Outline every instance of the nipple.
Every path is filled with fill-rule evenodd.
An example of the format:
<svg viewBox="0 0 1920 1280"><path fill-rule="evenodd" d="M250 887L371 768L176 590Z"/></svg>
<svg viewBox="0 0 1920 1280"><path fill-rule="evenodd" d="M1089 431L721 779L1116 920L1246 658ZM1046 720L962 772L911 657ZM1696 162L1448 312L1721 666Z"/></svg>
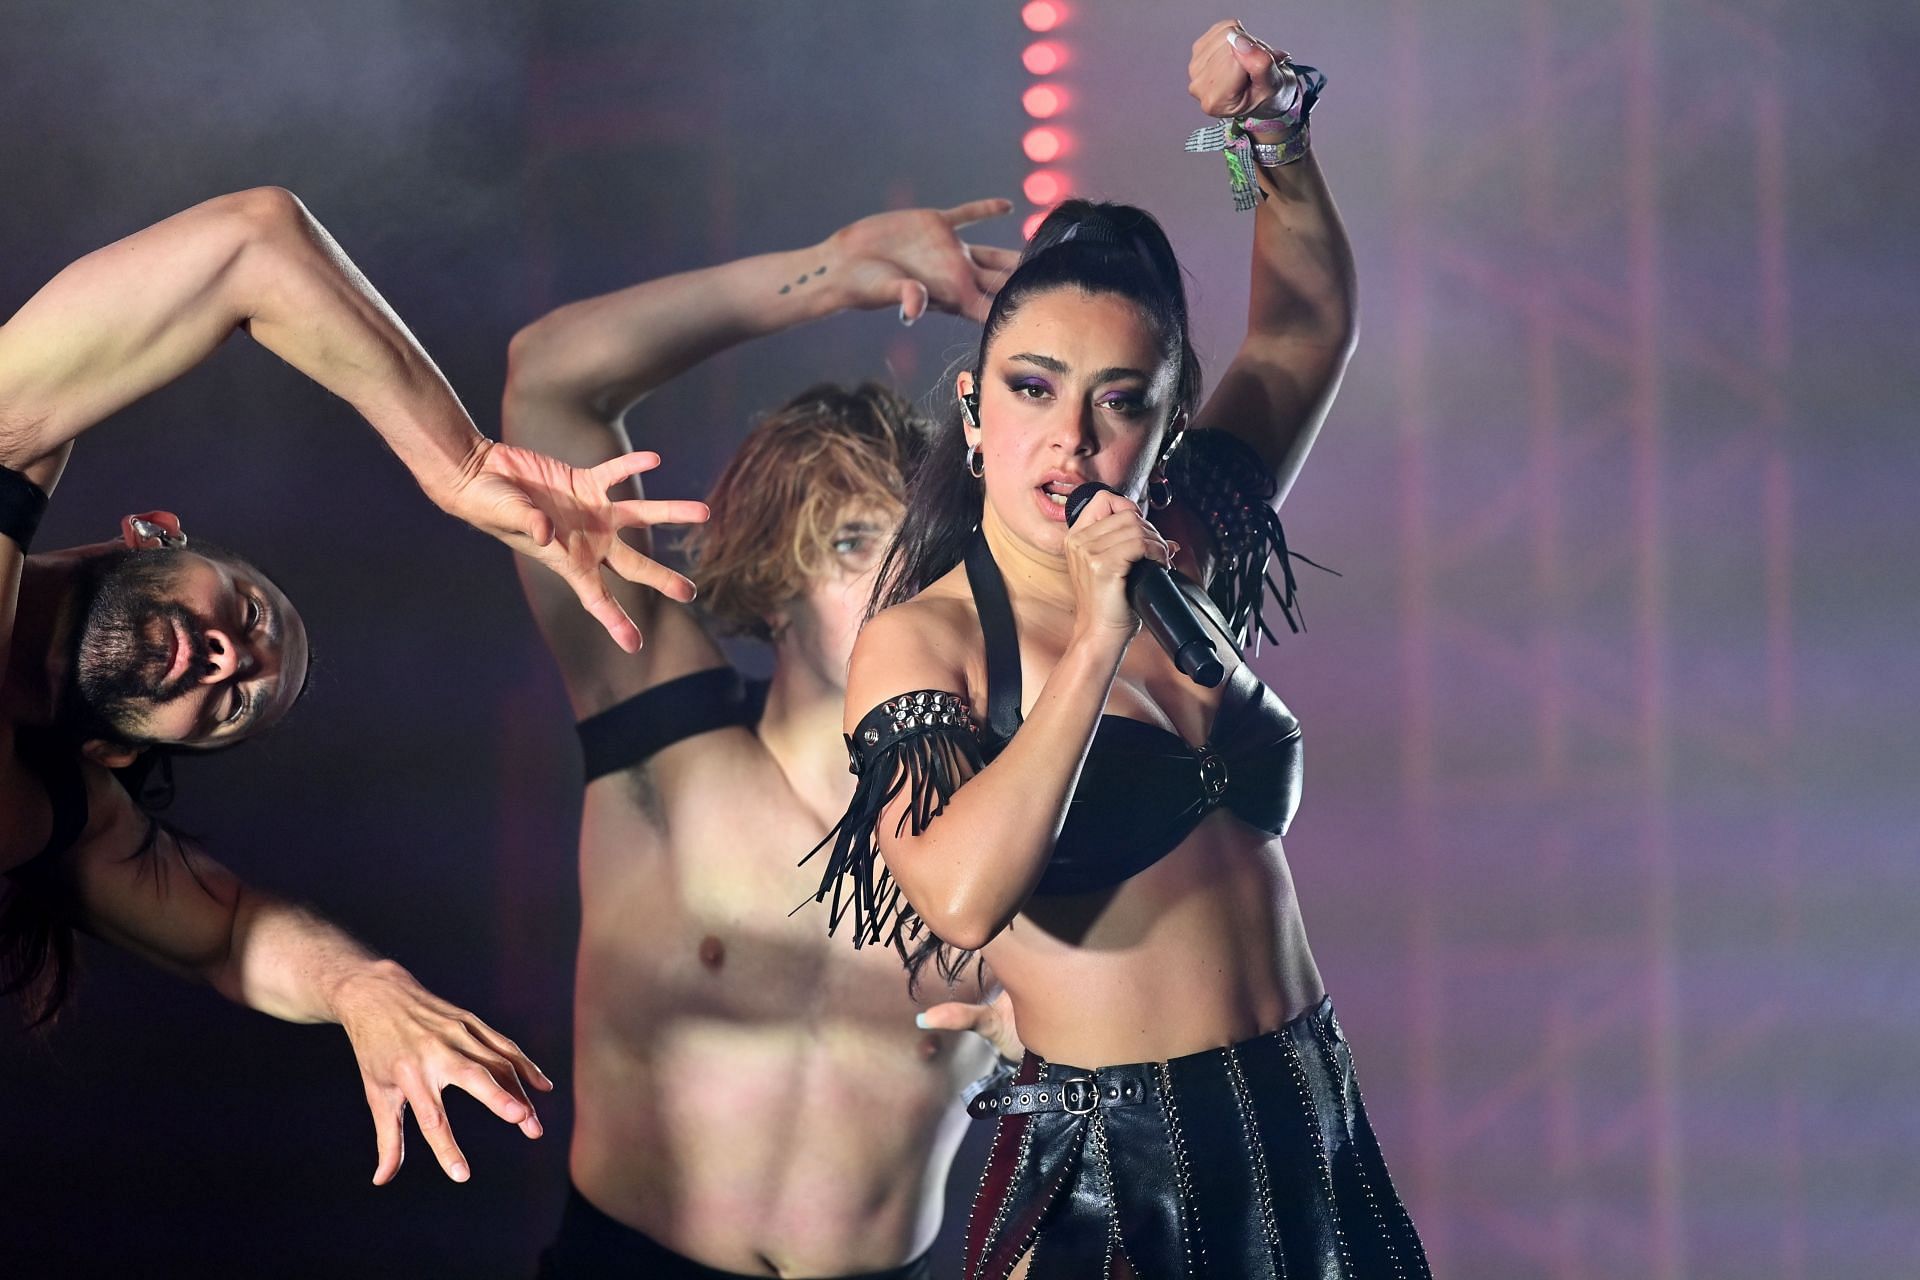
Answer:
<svg viewBox="0 0 1920 1280"><path fill-rule="evenodd" d="M725 957L725 946L717 936L710 934L703 938L698 947L698 955L701 965L708 970L717 971L723 965Z"/></svg>
<svg viewBox="0 0 1920 1280"><path fill-rule="evenodd" d="M933 1061L941 1055L943 1047L941 1037L930 1033L922 1037L918 1046L919 1054L923 1061Z"/></svg>

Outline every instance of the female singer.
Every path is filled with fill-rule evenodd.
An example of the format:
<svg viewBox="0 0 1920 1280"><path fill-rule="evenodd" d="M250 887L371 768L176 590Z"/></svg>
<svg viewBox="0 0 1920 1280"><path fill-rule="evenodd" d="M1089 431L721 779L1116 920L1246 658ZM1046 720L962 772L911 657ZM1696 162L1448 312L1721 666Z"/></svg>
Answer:
<svg viewBox="0 0 1920 1280"><path fill-rule="evenodd" d="M1178 264L1157 222L1131 206L1067 202L1047 217L993 303L974 365L956 378L957 407L917 475L848 679L847 724L859 790L836 832L820 894L863 942L888 942L952 978L976 951L1010 994L1026 1056L1016 1074L969 1106L999 1126L967 1233L968 1276L1426 1276L1425 1256L1372 1138L1343 1036L1309 949L1281 842L1300 793L1299 722L1237 655L1257 619L1270 557L1292 595L1275 507L1288 491L1331 403L1354 340L1351 251L1306 141L1306 117L1324 80L1225 21L1195 43L1190 89L1242 161L1235 177L1258 178L1250 330L1204 408ZM1140 564L1169 567L1219 648L1226 678L1211 689L1190 680L1140 629L1126 586ZM1070 523L1067 496L1091 480L1106 485Z"/></svg>

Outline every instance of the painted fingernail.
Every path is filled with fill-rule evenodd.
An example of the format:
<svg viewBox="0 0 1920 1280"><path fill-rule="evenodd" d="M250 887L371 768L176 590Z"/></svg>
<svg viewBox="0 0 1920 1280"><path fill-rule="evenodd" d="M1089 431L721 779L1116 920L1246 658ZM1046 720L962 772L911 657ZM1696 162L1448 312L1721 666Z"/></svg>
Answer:
<svg viewBox="0 0 1920 1280"><path fill-rule="evenodd" d="M1226 40L1230 48L1237 51L1242 37L1238 30L1230 29L1226 34Z"/></svg>
<svg viewBox="0 0 1920 1280"><path fill-rule="evenodd" d="M915 322L915 317L910 316L907 311L905 304L902 304L899 313L900 323L906 327L911 327Z"/></svg>
<svg viewBox="0 0 1920 1280"><path fill-rule="evenodd" d="M918 1013L915 1017L915 1021L916 1027L923 1030L932 1029L926 1013Z"/></svg>

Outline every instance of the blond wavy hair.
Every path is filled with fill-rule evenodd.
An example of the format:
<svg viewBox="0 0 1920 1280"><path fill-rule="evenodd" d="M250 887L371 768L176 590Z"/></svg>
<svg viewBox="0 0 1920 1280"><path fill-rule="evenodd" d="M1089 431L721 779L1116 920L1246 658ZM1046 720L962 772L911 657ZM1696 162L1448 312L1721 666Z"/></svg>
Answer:
<svg viewBox="0 0 1920 1280"><path fill-rule="evenodd" d="M705 611L722 633L773 639L769 617L804 592L808 581L832 569L832 536L850 512L875 512L898 518L912 462L925 453L933 428L901 395L877 383L867 382L850 391L830 382L812 386L757 422L718 478L708 498L711 520L689 532L684 544Z"/></svg>

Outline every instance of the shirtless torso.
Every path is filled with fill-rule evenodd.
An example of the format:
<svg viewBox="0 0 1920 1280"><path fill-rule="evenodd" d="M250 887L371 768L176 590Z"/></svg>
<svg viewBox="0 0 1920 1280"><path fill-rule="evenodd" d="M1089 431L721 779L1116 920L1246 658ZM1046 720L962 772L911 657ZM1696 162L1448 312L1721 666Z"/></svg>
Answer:
<svg viewBox="0 0 1920 1280"><path fill-rule="evenodd" d="M916 1029L898 955L880 948L857 952L825 936L811 910L791 915L812 885L795 863L828 824L792 786L782 760L751 730L735 727L704 733L665 748L651 760L595 781L586 790L580 850L583 911L575 1001L576 1115L570 1166L576 1186L597 1207L681 1253L732 1271L808 1275L876 1270L922 1253L938 1229L945 1172L962 1132L958 1095L991 1061L981 1041Z"/></svg>
<svg viewBox="0 0 1920 1280"><path fill-rule="evenodd" d="M898 455L886 495L832 471L834 490L867 493L822 513L804 583L749 610L773 637L774 674L761 715L677 741L587 784L579 845L583 916L576 984L576 1122L570 1163L576 1191L602 1213L707 1266L754 1275L840 1276L897 1267L927 1250L938 1230L947 1170L963 1129L962 1090L991 1067L994 1054L979 1037L919 1029L900 955L829 938L811 898L818 869L798 865L844 810L855 786L840 730L846 663L899 502ZM727 346L849 308L931 306L978 316L1012 254L960 243L955 227L1007 209L1003 201L951 209L898 211L859 221L819 245L665 278L559 309L515 337L502 419L508 439L574 462L598 462L623 450L622 413L667 379ZM614 581L608 586L648 637L639 654L622 654L574 615L557 578L528 568L521 581L565 679L575 718L583 721L727 662L691 609ZM869 390L813 389L779 412L808 443L782 454L764 422L745 447L738 515L719 509L709 531L758 529L746 560L776 564L795 552L776 532L821 484L805 468L846 452L885 415ZM930 1001L977 1000L979 990L926 983ZM716 612L726 590L702 582Z"/></svg>

